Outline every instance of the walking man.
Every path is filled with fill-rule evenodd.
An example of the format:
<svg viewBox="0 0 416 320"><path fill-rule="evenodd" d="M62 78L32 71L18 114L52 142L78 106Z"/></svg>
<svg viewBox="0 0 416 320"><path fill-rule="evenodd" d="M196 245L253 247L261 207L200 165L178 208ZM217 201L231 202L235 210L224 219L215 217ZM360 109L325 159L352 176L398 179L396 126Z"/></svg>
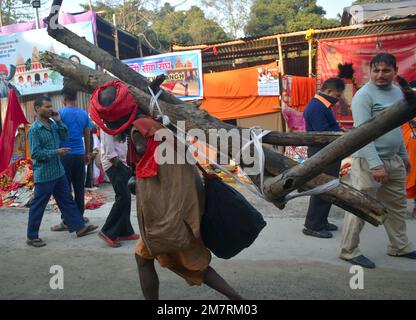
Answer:
<svg viewBox="0 0 416 320"><path fill-rule="evenodd" d="M64 167L67 179L74 192L74 196L78 209L82 216L84 215L85 201L84 202L85 190L85 181L86 175L84 167L90 162L90 155L88 151L90 147L90 137L89 118L87 113L83 110L77 107L76 98L77 100L77 91L65 86L62 90L63 101L65 106L59 112L63 122L68 129L68 139L60 141L60 147L69 149L68 153L63 156L61 160ZM51 228L52 231L63 231L67 230L67 226L62 216L63 221L59 224ZM90 221L86 218L84 218L85 223Z"/></svg>
<svg viewBox="0 0 416 320"><path fill-rule="evenodd" d="M390 243L387 249L387 254L391 256L416 259L416 252L413 245L409 240L406 233L406 224L405 219L407 207L406 194L406 173L409 169L409 163L401 128L399 127L380 137L353 154L351 173L351 182L353 187L378 199L387 209L387 214L384 224ZM395 56L387 53L381 53L372 58L370 65L370 81L357 92L352 101L352 108L354 127L358 126L403 99L403 93L393 82L398 70ZM365 221L347 212L344 221L340 258L360 266L368 268L375 268L375 264L359 252L360 233Z"/></svg>
<svg viewBox="0 0 416 320"><path fill-rule="evenodd" d="M330 78L323 83L321 90L308 104L304 112L304 116L307 132L316 131L320 132L327 131L341 131L339 126L331 109L338 101L345 89L345 85L343 80L339 78ZM328 222L328 217L332 204L322 199L318 196L311 196L308 210L305 221L305 227L303 230L303 234L321 238L332 238L332 231L338 230L337 226ZM339 161L328 166L324 172L338 179L341 162ZM308 147L308 157L312 156L324 147Z"/></svg>
<svg viewBox="0 0 416 320"><path fill-rule="evenodd" d="M60 114L53 111L50 97L43 96L36 99L34 104L35 110L38 116L29 131L28 135L31 157L34 161L33 168L34 172L35 194L29 212L29 217L27 233L27 244L36 247L41 247L47 245L39 236L39 230L45 209L51 195L53 195L64 218L68 225L68 230L72 232L76 231L77 236L81 237L86 235L97 228L97 226L86 226L75 202L72 197L60 157L66 154L71 149L59 147L59 139L63 140L67 138L67 129L61 120Z"/></svg>
<svg viewBox="0 0 416 320"><path fill-rule="evenodd" d="M120 241L127 240L138 240L139 236L135 234L130 221L131 205L131 195L128 186L128 181L131 176L130 168L127 165L126 159L127 155L127 140L125 135L121 134L114 136L109 135L103 131L101 134L101 159L103 167L113 187L115 194L115 201L108 216L104 225L98 234L100 238L113 247L117 247L121 246Z"/></svg>

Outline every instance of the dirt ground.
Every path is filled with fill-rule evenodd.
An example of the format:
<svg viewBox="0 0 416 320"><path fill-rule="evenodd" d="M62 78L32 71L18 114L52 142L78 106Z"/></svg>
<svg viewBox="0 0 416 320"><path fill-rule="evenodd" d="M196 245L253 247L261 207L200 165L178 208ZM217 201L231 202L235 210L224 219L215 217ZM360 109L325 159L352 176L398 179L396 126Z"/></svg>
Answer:
<svg viewBox="0 0 416 320"><path fill-rule="evenodd" d="M387 237L383 227L376 228L367 224L362 232L361 251L376 263L377 269L364 271L364 290L352 290L349 285L351 277L350 264L339 259L338 255L341 232L336 230L332 239L320 239L304 236L301 232L309 198L294 199L282 212L241 188L237 187L254 205L264 215L267 225L253 245L232 259L224 260L213 257L212 266L234 287L244 296L252 299L416 299L416 261L403 258L395 258L386 255ZM40 236L47 242L47 246L39 249L25 245L28 209L10 209L0 208L0 299L142 299L134 257L134 242L125 242L121 248L110 248L95 234L77 240L75 235L64 232L53 233L48 229L59 221L59 214L51 211L46 211L41 227ZM161 299L193 300L198 299L225 299L206 286L189 288L183 280L168 270L158 267ZM110 202L98 209L85 212L93 223L102 226L111 207L113 194L110 184L100 189L110 196ZM54 265L62 266L64 273L64 290L52 290L49 284L51 277L50 268ZM330 216L331 221L342 227L344 211L334 206ZM408 219L407 223L409 238L416 244L416 221ZM131 217L134 228L138 231L134 208ZM413 204L409 202L409 213Z"/></svg>

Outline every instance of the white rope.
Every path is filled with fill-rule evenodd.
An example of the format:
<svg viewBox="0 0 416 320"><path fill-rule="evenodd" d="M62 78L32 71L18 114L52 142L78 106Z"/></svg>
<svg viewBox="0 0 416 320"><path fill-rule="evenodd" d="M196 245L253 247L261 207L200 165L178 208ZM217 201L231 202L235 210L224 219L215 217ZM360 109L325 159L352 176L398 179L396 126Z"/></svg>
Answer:
<svg viewBox="0 0 416 320"><path fill-rule="evenodd" d="M260 186L259 190L243 181L224 167L208 157L202 151L198 150L198 155L201 155L206 160L213 165L230 176L253 193L264 199L266 198L263 193L264 183L264 178L265 158L262 146L260 140L272 131L264 130L258 127L252 127L250 130L250 135L251 139L244 145L238 154L238 156L253 143L259 156ZM317 195L327 192L341 185L339 179L334 179L329 182L310 190L292 195L291 193L285 196L285 203L295 198L304 196ZM171 122L168 116L163 114L159 105L158 99L162 93L161 88L156 95L150 87L148 87L151 96L150 107L150 114L153 116L155 105L161 117L164 126L171 125L184 134L186 138L186 132ZM179 138L179 135L174 134L178 140L179 140L186 146L190 146L186 139ZM259 133L255 132L257 131L262 131Z"/></svg>
<svg viewBox="0 0 416 320"><path fill-rule="evenodd" d="M303 192L295 194L289 193L291 194L286 195L285 200L286 203L291 200L298 197L309 196L318 195L332 190L337 187L341 185L341 183L339 179L334 179L324 184L318 186L310 190Z"/></svg>
<svg viewBox="0 0 416 320"><path fill-rule="evenodd" d="M200 155L206 160L217 168L224 172L228 175L230 176L236 181L253 193L262 198L265 199L264 195L251 185L248 184L235 175L227 169L215 161L211 159L203 152L198 149L198 155ZM178 140L179 140L185 145L192 148L196 148L193 146L189 145L189 144L185 139L181 138L177 135L175 135ZM183 134L183 136L186 136L186 132L172 123L170 124Z"/></svg>
<svg viewBox="0 0 416 320"><path fill-rule="evenodd" d="M241 150L238 154L238 156L246 149L252 144L254 144L254 146L259 156L259 162L260 168L259 166L260 176L260 191L262 195L263 199L264 198L264 194L263 190L264 186L264 174L265 162L265 158L262 146L260 141L261 141L264 136L268 135L271 131L267 130L262 130L261 128L257 127L253 127L251 128L250 129L250 134L251 140L244 145ZM261 131L258 135L256 131Z"/></svg>
<svg viewBox="0 0 416 320"><path fill-rule="evenodd" d="M150 86L148 89L151 95L151 99L149 109L150 107L150 115L153 116L154 114L154 107L156 106L160 116L162 117L162 122L164 126L166 126L170 124L170 120L168 116L163 114L159 105L158 100L158 99L163 92L161 88L156 95L154 93Z"/></svg>

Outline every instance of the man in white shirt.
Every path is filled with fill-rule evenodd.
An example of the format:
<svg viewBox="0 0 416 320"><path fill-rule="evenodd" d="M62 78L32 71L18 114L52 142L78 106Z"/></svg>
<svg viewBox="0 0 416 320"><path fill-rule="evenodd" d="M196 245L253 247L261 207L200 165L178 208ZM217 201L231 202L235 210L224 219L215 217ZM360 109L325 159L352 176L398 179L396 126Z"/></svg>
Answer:
<svg viewBox="0 0 416 320"><path fill-rule="evenodd" d="M127 143L125 135L112 136L102 131L101 138L101 159L102 165L115 191L115 201L104 225L98 234L100 238L113 247L120 247L120 241L127 240L136 240L140 237L135 234L130 221L131 203L131 195L128 186L128 181L131 175L130 169L127 164L126 160L127 154Z"/></svg>

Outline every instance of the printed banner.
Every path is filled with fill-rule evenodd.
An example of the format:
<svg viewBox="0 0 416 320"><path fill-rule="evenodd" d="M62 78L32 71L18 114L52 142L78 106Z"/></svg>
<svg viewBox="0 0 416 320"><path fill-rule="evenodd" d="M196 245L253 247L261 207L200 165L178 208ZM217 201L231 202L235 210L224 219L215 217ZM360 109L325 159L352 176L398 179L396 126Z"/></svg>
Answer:
<svg viewBox="0 0 416 320"><path fill-rule="evenodd" d="M399 69L398 74L409 81L416 80L416 32L408 32L402 33L378 36L368 36L343 39L321 40L319 42L317 58L317 68L318 88L327 79L338 75L338 64L351 63L354 70L354 81L357 87L354 87L352 81L347 82L345 97L345 101L342 101L333 109L338 119L352 124L352 117L350 108L351 100L357 89L370 80L370 60L377 54L383 52L387 52L392 54L396 57Z"/></svg>
<svg viewBox="0 0 416 320"><path fill-rule="evenodd" d="M258 96L275 96L280 95L279 80L279 71L277 66L273 67L268 67L258 68Z"/></svg>
<svg viewBox="0 0 416 320"><path fill-rule="evenodd" d="M91 68L95 68L95 63L59 42L49 36L46 29L40 29L11 34L4 36L0 36L0 98L8 96L8 83L15 87L21 95L37 94L62 90L63 84L63 77L57 72L44 67L39 60L39 51L50 51L83 64ZM65 26L70 30L85 37L87 41L94 42L92 22L84 22L82 23L72 24Z"/></svg>
<svg viewBox="0 0 416 320"><path fill-rule="evenodd" d="M129 67L152 81L157 75L164 74L168 77L162 85L163 88L183 100L203 99L202 64L201 53L198 49L194 51L190 51L170 53L135 59L123 60Z"/></svg>

